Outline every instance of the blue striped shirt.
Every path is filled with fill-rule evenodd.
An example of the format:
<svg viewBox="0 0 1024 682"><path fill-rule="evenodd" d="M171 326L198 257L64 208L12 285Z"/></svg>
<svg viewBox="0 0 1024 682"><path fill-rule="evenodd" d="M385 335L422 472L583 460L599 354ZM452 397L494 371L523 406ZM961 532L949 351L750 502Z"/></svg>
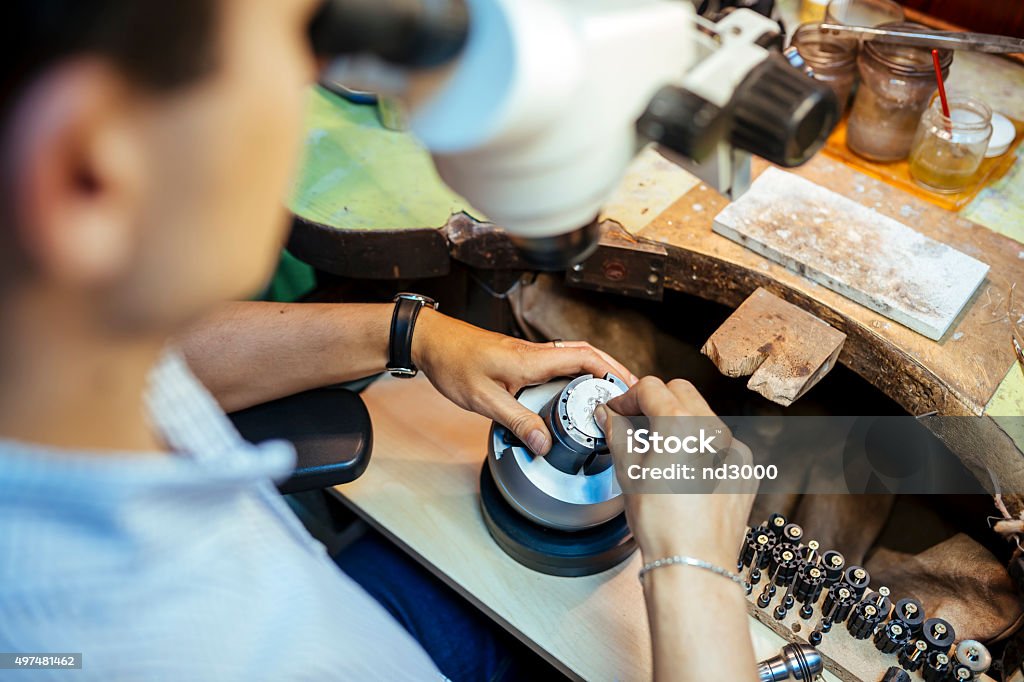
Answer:
<svg viewBox="0 0 1024 682"><path fill-rule="evenodd" d="M152 372L148 397L149 419L174 453L69 452L0 439L0 652L82 652L82 671L0 671L0 680L63 679L89 681L248 682L270 680L443 680L426 653L386 611L333 564L322 546L307 533L272 485L295 466L291 446L279 441L254 446L244 442L180 357L171 353Z"/></svg>

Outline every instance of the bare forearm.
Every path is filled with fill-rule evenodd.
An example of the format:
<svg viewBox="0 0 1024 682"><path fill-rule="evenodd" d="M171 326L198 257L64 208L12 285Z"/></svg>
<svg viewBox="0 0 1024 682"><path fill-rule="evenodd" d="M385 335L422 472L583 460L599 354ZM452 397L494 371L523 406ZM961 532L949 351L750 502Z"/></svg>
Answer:
<svg viewBox="0 0 1024 682"><path fill-rule="evenodd" d="M700 569L675 565L656 569L645 575L645 594L653 643L654 681L659 682L718 680L751 681L756 679L756 663L749 635L745 601L742 590L731 581Z"/></svg>
<svg viewBox="0 0 1024 682"><path fill-rule="evenodd" d="M383 370L386 363L392 304L287 304L256 302L240 302L225 306L199 323L179 341L190 367L227 412L313 388L363 377Z"/></svg>

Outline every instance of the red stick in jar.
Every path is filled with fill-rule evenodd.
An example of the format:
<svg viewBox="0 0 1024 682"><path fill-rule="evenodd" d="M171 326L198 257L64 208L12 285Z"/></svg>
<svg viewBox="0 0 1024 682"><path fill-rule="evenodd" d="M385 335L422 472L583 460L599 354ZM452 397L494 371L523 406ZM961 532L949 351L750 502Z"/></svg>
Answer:
<svg viewBox="0 0 1024 682"><path fill-rule="evenodd" d="M951 115L943 80L941 69L939 54L937 49L932 49L931 53L934 66L943 115L948 119L951 119ZM947 122L947 130L951 131L951 125Z"/></svg>

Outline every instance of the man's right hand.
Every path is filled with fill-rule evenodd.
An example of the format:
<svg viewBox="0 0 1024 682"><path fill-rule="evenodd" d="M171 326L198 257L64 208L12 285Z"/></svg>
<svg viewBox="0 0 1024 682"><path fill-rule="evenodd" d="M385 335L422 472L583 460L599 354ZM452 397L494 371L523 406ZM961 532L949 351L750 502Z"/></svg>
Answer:
<svg viewBox="0 0 1024 682"><path fill-rule="evenodd" d="M753 494L652 493L625 495L627 518L647 562L678 554L693 556L732 570L753 500ZM611 432L623 421L612 419L615 415L658 417L715 417L713 411L691 383L678 379L665 383L654 377L645 377L626 393L614 399L595 412L595 417L604 430L608 443L623 443ZM613 445L612 452L619 477L623 476L630 465L640 463L644 457L648 465L659 465L650 458L660 457L666 460L662 465L670 465L672 455L635 454Z"/></svg>
<svg viewBox="0 0 1024 682"><path fill-rule="evenodd" d="M656 682L685 682L714 679L751 682L757 679L755 658L749 635L744 592L736 583L701 568L673 565L652 570L644 578L644 590L652 641L653 677ZM730 571L735 569L735 561L753 499L753 494L669 492L625 495L626 513L646 563L679 554L707 561ZM712 411L690 382L675 380L666 384L649 376L594 413L610 444L620 482L631 464L639 464L641 455L624 451L624 438L615 438L612 431L625 423L613 415L657 417L715 417ZM673 454L643 455L648 466L671 465ZM750 450L733 440L729 452L749 459Z"/></svg>

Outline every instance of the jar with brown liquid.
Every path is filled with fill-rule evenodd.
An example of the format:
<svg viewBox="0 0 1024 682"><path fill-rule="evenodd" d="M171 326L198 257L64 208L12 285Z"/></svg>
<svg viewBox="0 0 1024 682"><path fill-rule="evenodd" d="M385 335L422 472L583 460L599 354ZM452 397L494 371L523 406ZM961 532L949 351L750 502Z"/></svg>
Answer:
<svg viewBox="0 0 1024 682"><path fill-rule="evenodd" d="M937 87L930 50L922 48L869 41L862 47L857 61L861 82L852 107L847 130L847 144L851 151L872 161L889 162L905 159L908 155L922 113L927 107ZM953 58L952 51L940 50L939 55L943 78L947 78ZM883 26L897 29L906 27L923 28L919 23L903 22Z"/></svg>

